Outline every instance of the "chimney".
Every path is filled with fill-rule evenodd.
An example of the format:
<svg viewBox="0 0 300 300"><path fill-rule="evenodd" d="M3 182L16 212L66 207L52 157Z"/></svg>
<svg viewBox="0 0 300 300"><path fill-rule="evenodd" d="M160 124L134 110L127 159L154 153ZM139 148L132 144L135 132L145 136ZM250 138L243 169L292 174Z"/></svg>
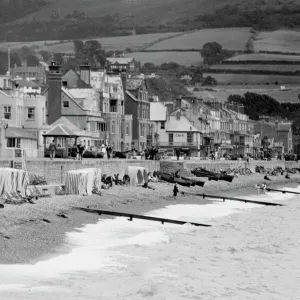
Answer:
<svg viewBox="0 0 300 300"><path fill-rule="evenodd" d="M49 67L49 71L47 77L48 85L49 85L47 97L48 124L50 125L55 122L55 121L61 117L61 89L62 75L60 72L60 67L55 62L51 62L51 64Z"/></svg>
<svg viewBox="0 0 300 300"><path fill-rule="evenodd" d="M177 98L176 101L176 108L181 108L182 104L182 99L181 98Z"/></svg>
<svg viewBox="0 0 300 300"><path fill-rule="evenodd" d="M83 64L85 65L80 65L80 79L86 83L88 85L90 85L90 80L91 66L87 64Z"/></svg>
<svg viewBox="0 0 300 300"><path fill-rule="evenodd" d="M169 102L165 104L165 105L167 109L167 115L170 115L174 110L174 104Z"/></svg>

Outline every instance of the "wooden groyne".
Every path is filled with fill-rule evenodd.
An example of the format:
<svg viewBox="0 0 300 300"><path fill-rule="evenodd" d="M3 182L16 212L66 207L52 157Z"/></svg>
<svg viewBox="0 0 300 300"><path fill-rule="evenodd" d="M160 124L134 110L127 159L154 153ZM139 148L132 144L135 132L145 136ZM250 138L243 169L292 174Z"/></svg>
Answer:
<svg viewBox="0 0 300 300"><path fill-rule="evenodd" d="M207 198L218 199L223 200L224 203L226 200L242 202L247 203L251 203L260 205L273 206L285 206L285 205L277 203L260 201L250 200L239 198L230 197L224 196L219 196L204 194L197 194L189 193L184 192L184 194L198 196L203 197L203 199Z"/></svg>
<svg viewBox="0 0 300 300"><path fill-rule="evenodd" d="M297 194L300 195L300 193L299 192L295 192L283 190L274 189L268 188L266 188L266 191L272 192L270 191L279 192L280 192L284 194L287 193L293 194Z"/></svg>
<svg viewBox="0 0 300 300"><path fill-rule="evenodd" d="M81 207L73 207L73 209L81 210L90 213L96 213L100 215L107 215L119 217L125 217L129 218L128 221L133 221L133 219L139 219L151 221L154 221L162 223L162 224L167 223L180 225L189 224L196 226L209 227L211 227L211 225L205 224L186 221L184 221L169 219L164 218L147 216L135 214L125 213L121 212L117 212L102 210L92 209Z"/></svg>

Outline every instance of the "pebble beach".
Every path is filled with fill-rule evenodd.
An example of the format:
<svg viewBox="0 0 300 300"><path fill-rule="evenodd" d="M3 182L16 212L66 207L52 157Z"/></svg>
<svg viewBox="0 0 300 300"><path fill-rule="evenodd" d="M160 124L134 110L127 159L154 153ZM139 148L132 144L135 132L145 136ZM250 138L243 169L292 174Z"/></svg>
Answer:
<svg viewBox="0 0 300 300"><path fill-rule="evenodd" d="M71 232L87 224L95 224L100 219L99 215L72 209L73 206L132 213L145 213L152 210L178 204L205 204L212 202L197 196L179 194L176 198L172 196L173 184L160 182L149 184L156 190L146 189L141 187L115 186L111 189L102 191L102 196L97 195L87 196L53 196L49 198L41 198L35 201L35 204L11 205L6 205L0 212L0 264L9 264L32 263L70 251L64 244L66 233ZM232 183L221 181L207 181L204 187L179 188L180 191L187 191L191 193L204 193L212 195L236 195L251 194L255 192L254 185L264 181L261 173L236 177ZM294 174L290 179L286 179L282 176L273 176L272 181L268 182L268 187L285 186L296 186L300 178L299 174Z"/></svg>

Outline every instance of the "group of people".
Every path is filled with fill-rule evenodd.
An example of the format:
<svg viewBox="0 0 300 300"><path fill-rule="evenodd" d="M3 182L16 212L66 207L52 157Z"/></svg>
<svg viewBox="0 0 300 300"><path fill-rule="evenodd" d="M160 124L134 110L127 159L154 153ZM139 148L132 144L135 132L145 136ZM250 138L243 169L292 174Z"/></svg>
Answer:
<svg viewBox="0 0 300 300"><path fill-rule="evenodd" d="M156 148L153 146L150 148L146 148L144 151L145 159L148 160L156 160L157 158L158 148ZM136 151L134 147L132 150L132 151Z"/></svg>
<svg viewBox="0 0 300 300"><path fill-rule="evenodd" d="M77 144L74 144L71 150L71 155L75 161L76 159L81 160L82 160L84 151L85 151L85 146L84 146L80 144L76 145Z"/></svg>

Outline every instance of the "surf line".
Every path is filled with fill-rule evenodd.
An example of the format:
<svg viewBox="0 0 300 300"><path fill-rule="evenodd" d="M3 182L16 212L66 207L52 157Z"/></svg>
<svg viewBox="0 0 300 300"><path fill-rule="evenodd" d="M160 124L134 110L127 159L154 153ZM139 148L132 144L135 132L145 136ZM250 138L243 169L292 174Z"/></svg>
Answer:
<svg viewBox="0 0 300 300"><path fill-rule="evenodd" d="M197 223L193 222L170 219L155 217L127 213L119 212L108 211L102 210L92 209L81 207L71 207L74 209L81 210L90 213L96 213L100 215L107 215L123 217L129 217L128 221L133 221L134 217L136 219L141 219L151 221L161 222L162 224L167 223L180 225L189 224L196 226L209 227L213 225Z"/></svg>
<svg viewBox="0 0 300 300"><path fill-rule="evenodd" d="M239 198L230 197L222 196L209 195L205 194L201 194L185 193L184 191L184 194L198 196L203 197L203 199L208 198L216 199L220 199L224 201L222 202L225 202L225 200L236 201L247 203L251 203L256 204L270 206L285 206L285 205L277 203L270 202L266 202L260 201L250 200Z"/></svg>

